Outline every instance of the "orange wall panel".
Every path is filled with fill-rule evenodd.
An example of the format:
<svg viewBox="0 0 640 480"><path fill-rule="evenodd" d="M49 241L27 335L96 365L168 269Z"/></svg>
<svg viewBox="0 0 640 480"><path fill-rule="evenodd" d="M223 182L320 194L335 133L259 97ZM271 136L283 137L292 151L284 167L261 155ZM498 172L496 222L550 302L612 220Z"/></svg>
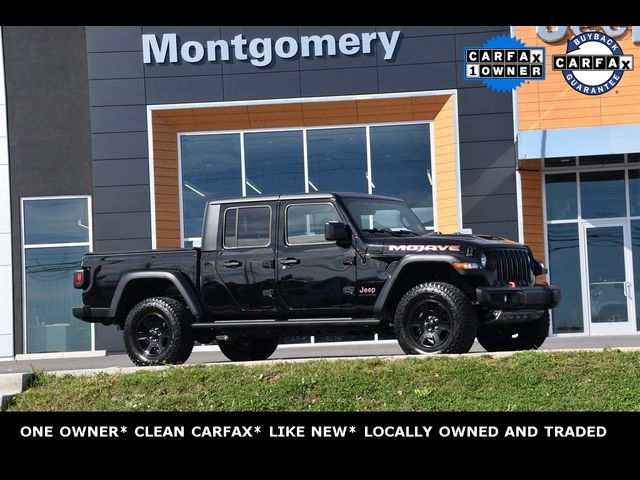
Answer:
<svg viewBox="0 0 640 480"><path fill-rule="evenodd" d="M516 36L524 41L527 46L545 46L547 64L546 79L542 81L528 81L518 91L519 131L547 129L584 127L640 123L640 68L624 72L623 77L614 90L598 96L585 95L576 91L567 84L561 72L552 70L552 55L565 54L568 36L563 41L553 44L544 42L536 35L536 26L517 26L515 30ZM636 60L640 58L640 45L635 45L632 41L631 26L621 37L616 38L625 55L632 54Z"/></svg>

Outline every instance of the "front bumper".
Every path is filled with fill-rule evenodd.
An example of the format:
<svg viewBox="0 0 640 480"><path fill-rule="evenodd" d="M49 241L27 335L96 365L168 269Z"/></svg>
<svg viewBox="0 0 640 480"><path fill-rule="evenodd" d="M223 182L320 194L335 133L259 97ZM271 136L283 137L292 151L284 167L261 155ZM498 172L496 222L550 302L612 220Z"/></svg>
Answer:
<svg viewBox="0 0 640 480"><path fill-rule="evenodd" d="M545 310L553 308L559 304L561 296L560 289L552 285L536 285L528 287L491 286L477 287L476 292L477 299L480 304L490 309L499 310Z"/></svg>

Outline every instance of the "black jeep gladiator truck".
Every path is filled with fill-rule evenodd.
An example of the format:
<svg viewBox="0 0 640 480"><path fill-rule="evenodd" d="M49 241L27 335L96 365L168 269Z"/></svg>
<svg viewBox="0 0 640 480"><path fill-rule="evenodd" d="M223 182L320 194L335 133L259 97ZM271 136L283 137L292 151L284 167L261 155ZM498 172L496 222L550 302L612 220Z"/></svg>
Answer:
<svg viewBox="0 0 640 480"><path fill-rule="evenodd" d="M207 203L204 216L201 248L117 253L93 253L85 255L81 270L74 272L74 286L82 291L83 305L73 309L74 316L85 321L114 324L123 329L125 348L135 365L176 364L188 359L195 341L205 344L216 340L222 352L232 361L267 359L277 348L279 337L291 335L338 334L362 332L394 332L401 347L408 354L467 353L476 338L487 351L536 349L545 341L549 327L549 310L559 303L560 289L545 283L536 285L536 276L547 272L527 246L493 236L460 234L448 235L428 231L406 203L396 198L358 194L318 193L225 199Z"/></svg>

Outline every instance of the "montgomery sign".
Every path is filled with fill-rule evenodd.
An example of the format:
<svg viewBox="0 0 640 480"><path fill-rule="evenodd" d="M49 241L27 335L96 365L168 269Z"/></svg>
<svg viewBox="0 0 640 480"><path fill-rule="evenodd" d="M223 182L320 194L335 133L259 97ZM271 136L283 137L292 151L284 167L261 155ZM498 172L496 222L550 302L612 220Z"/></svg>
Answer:
<svg viewBox="0 0 640 480"><path fill-rule="evenodd" d="M285 36L274 39L268 37L248 39L241 33L228 40L211 40L204 42L192 40L182 42L176 33L165 33L159 37L154 34L142 34L143 54L143 63L150 64L178 63L184 62L198 63L204 60L211 62L227 62L233 57L237 60L244 61L249 60L254 66L261 67L269 66L275 56L285 59L293 58L299 53L302 58L338 56L338 52L344 55L371 54L375 52L375 44L378 43L384 51L384 60L392 60L402 32L393 30L390 35L384 32L345 33L337 37L331 34L302 36L298 38Z"/></svg>

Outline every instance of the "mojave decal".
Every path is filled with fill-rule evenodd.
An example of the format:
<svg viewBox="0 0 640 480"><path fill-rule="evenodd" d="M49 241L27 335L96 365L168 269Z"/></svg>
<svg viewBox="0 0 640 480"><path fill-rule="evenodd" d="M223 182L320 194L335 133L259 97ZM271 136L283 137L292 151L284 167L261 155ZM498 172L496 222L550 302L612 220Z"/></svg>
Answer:
<svg viewBox="0 0 640 480"><path fill-rule="evenodd" d="M460 252L461 245L389 245L389 252L413 252L417 253L426 252L439 252L443 251L456 252Z"/></svg>

